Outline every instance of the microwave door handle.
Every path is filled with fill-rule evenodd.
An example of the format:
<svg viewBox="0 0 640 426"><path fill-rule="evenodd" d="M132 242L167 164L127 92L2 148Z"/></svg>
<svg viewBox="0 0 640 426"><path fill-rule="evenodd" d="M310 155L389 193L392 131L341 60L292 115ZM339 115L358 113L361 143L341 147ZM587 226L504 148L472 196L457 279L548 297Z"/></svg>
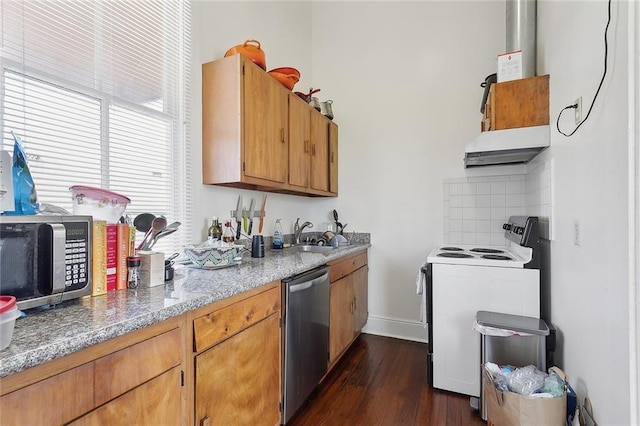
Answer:
<svg viewBox="0 0 640 426"><path fill-rule="evenodd" d="M66 270L65 266L66 248L66 227L62 224L49 224L53 232L52 245L52 277L53 283L52 290L52 294L61 293L65 290L65 284Z"/></svg>

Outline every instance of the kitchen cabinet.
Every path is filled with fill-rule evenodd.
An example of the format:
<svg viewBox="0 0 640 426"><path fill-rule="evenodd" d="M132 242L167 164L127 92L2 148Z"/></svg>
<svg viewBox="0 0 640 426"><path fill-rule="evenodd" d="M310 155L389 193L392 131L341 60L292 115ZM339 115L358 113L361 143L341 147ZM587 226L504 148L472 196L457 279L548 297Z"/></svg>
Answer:
<svg viewBox="0 0 640 426"><path fill-rule="evenodd" d="M365 252L352 255L352 256L329 263L330 269L330 311L329 334L329 360L330 368L334 365L359 334L367 321L368 313L368 276L367 253Z"/></svg>
<svg viewBox="0 0 640 426"><path fill-rule="evenodd" d="M549 125L549 75L539 76L492 84L490 88L486 103L481 127L481 131L487 131L536 126Z"/></svg>
<svg viewBox="0 0 640 426"><path fill-rule="evenodd" d="M281 379L281 346L280 323L281 299L280 281L267 285L266 289L252 296L223 307L214 309L194 319L193 324L195 360L195 424L203 426L224 424L247 425L276 425L280 423Z"/></svg>
<svg viewBox="0 0 640 426"><path fill-rule="evenodd" d="M281 187L286 183L288 168L288 100L287 91L270 76L242 55L235 55L202 65L203 149L202 153L203 165L203 182L207 184L216 184L252 188L263 186Z"/></svg>
<svg viewBox="0 0 640 426"><path fill-rule="evenodd" d="M337 196L337 181L334 186L336 192L330 191L329 138L329 120L283 86L263 70L241 55L234 55L202 65L202 139L203 183L249 189L313 196ZM337 165L337 147L334 155Z"/></svg>
<svg viewBox="0 0 640 426"><path fill-rule="evenodd" d="M0 400L0 408L3 424L32 424L49 425L70 423L75 425L96 424L124 425L137 423L152 424L179 424L184 422L186 415L182 375L184 359L184 315L145 328L8 377L3 379Z"/></svg>
<svg viewBox="0 0 640 426"><path fill-rule="evenodd" d="M329 128L329 191L333 194L338 194L338 126L334 123L330 121Z"/></svg>

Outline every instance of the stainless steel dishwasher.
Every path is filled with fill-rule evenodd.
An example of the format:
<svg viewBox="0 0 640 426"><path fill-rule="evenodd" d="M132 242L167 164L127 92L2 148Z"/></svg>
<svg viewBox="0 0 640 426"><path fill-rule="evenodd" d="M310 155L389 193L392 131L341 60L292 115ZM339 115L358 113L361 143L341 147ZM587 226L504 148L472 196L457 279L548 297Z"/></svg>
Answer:
<svg viewBox="0 0 640 426"><path fill-rule="evenodd" d="M282 281L283 298L285 302L283 325L284 347L284 387L283 394L284 400L283 423L287 423L304 402L327 371L328 361L329 319L329 268L325 266L288 278Z"/></svg>

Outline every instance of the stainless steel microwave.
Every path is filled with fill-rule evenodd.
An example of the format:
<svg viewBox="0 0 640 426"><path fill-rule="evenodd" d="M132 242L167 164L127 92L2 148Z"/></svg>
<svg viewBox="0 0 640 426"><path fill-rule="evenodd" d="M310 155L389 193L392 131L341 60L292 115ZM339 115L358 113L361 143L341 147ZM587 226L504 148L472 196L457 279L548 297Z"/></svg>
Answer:
<svg viewBox="0 0 640 426"><path fill-rule="evenodd" d="M92 216L60 216L26 215L24 216L0 216L0 295L11 295L16 297L18 309L22 310L44 305L54 305L60 302L92 294L92 264L91 260L92 242Z"/></svg>

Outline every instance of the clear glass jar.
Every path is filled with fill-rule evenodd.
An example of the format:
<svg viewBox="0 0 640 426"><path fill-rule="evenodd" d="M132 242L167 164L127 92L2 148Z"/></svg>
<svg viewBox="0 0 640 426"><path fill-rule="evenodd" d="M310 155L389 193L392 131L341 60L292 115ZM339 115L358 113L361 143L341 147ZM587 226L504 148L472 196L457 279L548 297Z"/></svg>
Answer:
<svg viewBox="0 0 640 426"><path fill-rule="evenodd" d="M128 273L127 282L127 287L130 289L134 289L138 288L141 279L140 272L141 258L138 256L131 256L127 258Z"/></svg>

